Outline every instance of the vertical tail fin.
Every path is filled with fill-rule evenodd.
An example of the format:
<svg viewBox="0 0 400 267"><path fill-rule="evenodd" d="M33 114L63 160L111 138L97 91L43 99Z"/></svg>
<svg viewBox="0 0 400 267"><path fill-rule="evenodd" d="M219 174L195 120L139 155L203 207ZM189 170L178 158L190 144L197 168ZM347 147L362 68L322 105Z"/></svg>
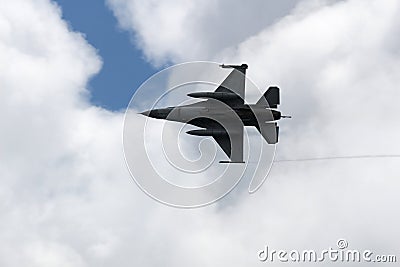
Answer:
<svg viewBox="0 0 400 267"><path fill-rule="evenodd" d="M272 86L268 88L268 89L260 99L258 100L257 105L269 106L271 108L277 108L277 107L280 103L280 97L279 88L275 86Z"/></svg>

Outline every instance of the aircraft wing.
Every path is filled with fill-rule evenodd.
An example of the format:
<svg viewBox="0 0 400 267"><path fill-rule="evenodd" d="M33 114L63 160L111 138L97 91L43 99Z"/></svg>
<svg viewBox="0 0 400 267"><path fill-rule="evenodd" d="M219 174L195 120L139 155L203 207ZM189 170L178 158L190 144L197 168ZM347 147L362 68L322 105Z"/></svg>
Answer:
<svg viewBox="0 0 400 267"><path fill-rule="evenodd" d="M245 94L245 78L247 66L246 63L242 65L223 65L220 67L227 68L233 68L233 70L215 91L216 92L234 93L239 97L223 100L228 106L244 104Z"/></svg>
<svg viewBox="0 0 400 267"><path fill-rule="evenodd" d="M241 127L234 131L229 134L225 131L224 132L226 133L222 134L214 135L212 136L225 153L231 160L232 163L242 163L243 161L243 127ZM228 161L224 161L221 163L228 163ZM220 130L223 130L222 126Z"/></svg>
<svg viewBox="0 0 400 267"><path fill-rule="evenodd" d="M244 129L243 125L238 125L234 124L226 125L229 130L229 135L227 130L223 126L217 122L211 119L203 118L197 118L192 121L193 125L203 128L211 134L206 134L212 136L225 153L232 161L222 161L222 163L230 163L228 162L237 163L243 163L243 141Z"/></svg>

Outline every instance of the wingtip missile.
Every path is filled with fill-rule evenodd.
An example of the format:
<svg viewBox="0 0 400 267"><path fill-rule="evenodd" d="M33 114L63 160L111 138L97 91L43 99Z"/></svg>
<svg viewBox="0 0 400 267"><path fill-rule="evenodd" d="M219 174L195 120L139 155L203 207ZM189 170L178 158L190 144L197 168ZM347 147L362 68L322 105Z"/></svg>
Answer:
<svg viewBox="0 0 400 267"><path fill-rule="evenodd" d="M230 65L220 64L219 66L222 68L228 68L243 69L247 69L248 67L248 65L244 63L240 65Z"/></svg>

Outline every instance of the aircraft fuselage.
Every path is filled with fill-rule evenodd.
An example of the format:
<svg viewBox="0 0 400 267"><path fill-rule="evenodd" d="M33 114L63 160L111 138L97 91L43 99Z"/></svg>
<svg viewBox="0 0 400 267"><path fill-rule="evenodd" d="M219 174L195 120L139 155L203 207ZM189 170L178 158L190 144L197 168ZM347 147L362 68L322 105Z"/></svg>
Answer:
<svg viewBox="0 0 400 267"><path fill-rule="evenodd" d="M241 120L244 126L258 126L259 123L257 118L263 118L262 122L275 121L279 120L281 117L281 112L277 110L260 107L256 105L244 105L233 107L220 107L216 108L211 106L200 106L195 104L184 106L172 107L152 110L143 112L142 114L153 118L186 123L200 127L203 127L203 123L199 122L199 119L204 118L213 118L216 120L226 118L227 114L234 112ZM269 116L265 116L265 112L271 115Z"/></svg>

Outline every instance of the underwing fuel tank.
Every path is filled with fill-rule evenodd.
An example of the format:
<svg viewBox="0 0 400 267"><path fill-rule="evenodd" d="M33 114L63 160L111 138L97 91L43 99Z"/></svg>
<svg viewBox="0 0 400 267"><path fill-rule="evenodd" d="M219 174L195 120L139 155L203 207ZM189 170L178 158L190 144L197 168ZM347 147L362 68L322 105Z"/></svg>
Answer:
<svg viewBox="0 0 400 267"><path fill-rule="evenodd" d="M190 97L197 98L217 99L220 100L227 100L236 99L240 97L238 95L234 93L224 92L195 92L193 93L186 94Z"/></svg>
<svg viewBox="0 0 400 267"><path fill-rule="evenodd" d="M217 136L226 134L226 131L217 129L203 129L199 130L192 130L185 132L190 135L201 136Z"/></svg>

